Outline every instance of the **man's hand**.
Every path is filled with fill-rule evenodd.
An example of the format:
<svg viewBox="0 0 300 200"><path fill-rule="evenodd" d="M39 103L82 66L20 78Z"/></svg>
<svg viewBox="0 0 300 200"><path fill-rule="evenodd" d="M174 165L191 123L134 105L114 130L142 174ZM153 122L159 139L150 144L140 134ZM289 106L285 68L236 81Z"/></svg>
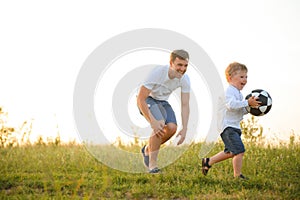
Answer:
<svg viewBox="0 0 300 200"><path fill-rule="evenodd" d="M156 136L162 138L165 133L164 129L165 125L165 121L163 120L158 120L160 121L154 120L152 120L151 124L151 128L152 128L154 133Z"/></svg>
<svg viewBox="0 0 300 200"><path fill-rule="evenodd" d="M186 135L187 130L186 129L182 129L181 132L180 130L176 137L179 137L180 135L180 138L177 144L178 145L182 144L184 142Z"/></svg>

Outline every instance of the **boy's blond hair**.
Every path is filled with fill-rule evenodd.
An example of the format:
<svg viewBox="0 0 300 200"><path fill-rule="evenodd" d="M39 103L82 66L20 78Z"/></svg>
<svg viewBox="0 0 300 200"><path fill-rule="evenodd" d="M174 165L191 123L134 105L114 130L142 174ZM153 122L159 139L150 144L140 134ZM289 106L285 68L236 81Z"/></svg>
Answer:
<svg viewBox="0 0 300 200"><path fill-rule="evenodd" d="M235 74L236 72L240 71L244 71L248 72L248 71L247 67L243 64L236 62L232 62L234 63L230 63L226 69L225 72L226 80L229 82L231 76Z"/></svg>

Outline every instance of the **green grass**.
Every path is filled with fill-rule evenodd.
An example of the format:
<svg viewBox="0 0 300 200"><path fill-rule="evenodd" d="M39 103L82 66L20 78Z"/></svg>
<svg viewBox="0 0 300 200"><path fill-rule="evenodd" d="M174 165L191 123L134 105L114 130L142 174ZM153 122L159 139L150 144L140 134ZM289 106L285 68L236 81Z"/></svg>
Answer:
<svg viewBox="0 0 300 200"><path fill-rule="evenodd" d="M0 199L300 199L300 144L274 148L269 147L265 148L247 144L243 167L243 173L251 179L247 181L240 181L232 178L233 171L230 159L213 166L205 178L201 173L199 156L200 144L194 144L174 163L163 169L163 173L158 175L152 175L145 173L126 173L109 168L99 162L89 154L83 146L72 145L58 146L51 145L47 146L42 145L8 148L0 148ZM216 145L209 156L221 150L223 145Z"/></svg>

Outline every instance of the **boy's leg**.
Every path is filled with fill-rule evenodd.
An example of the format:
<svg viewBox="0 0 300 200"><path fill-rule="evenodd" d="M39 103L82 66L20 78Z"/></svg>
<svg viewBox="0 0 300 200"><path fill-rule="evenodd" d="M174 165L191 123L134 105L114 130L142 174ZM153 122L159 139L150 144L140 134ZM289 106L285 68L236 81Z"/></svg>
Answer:
<svg viewBox="0 0 300 200"><path fill-rule="evenodd" d="M211 157L210 158L210 159L208 163L210 166L211 166L216 163L220 162L229 158L232 158L233 156L233 154L229 153L224 153L226 152L222 151L220 152L215 155Z"/></svg>
<svg viewBox="0 0 300 200"><path fill-rule="evenodd" d="M235 155L233 158L232 163L233 161L234 177L239 177L241 174L242 165L242 161L244 153L242 153Z"/></svg>
<svg viewBox="0 0 300 200"><path fill-rule="evenodd" d="M210 167L214 164L222 161L229 158L233 158L233 161L234 177L240 177L242 173L241 174L242 165L242 161L245 150L245 149L240 137L241 135L241 130L233 128L226 128L221 135L223 141L225 145L225 150L220 152L217 154L208 159L209 158L206 158L202 159L202 172L205 176L206 175Z"/></svg>
<svg viewBox="0 0 300 200"><path fill-rule="evenodd" d="M203 175L207 175L208 172L212 165L214 164L233 157L233 154L229 153L224 153L226 152L222 151L209 158L203 158L202 161L202 171Z"/></svg>
<svg viewBox="0 0 300 200"><path fill-rule="evenodd" d="M234 177L237 177L241 175L242 163L243 156L245 151L245 148L243 143L241 139L241 134L242 134L240 129L233 128L229 127L228 129L227 127L221 135L222 139L225 144L225 152L230 152L231 156L232 154L233 160L232 160L234 172Z"/></svg>

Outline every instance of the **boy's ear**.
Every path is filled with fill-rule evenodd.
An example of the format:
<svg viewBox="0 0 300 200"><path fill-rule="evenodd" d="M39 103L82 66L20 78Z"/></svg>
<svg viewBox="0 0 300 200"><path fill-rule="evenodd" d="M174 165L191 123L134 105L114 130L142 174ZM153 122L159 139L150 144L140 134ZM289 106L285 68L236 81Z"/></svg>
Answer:
<svg viewBox="0 0 300 200"><path fill-rule="evenodd" d="M229 77L226 77L228 83L229 82L231 81L231 76L227 76Z"/></svg>

